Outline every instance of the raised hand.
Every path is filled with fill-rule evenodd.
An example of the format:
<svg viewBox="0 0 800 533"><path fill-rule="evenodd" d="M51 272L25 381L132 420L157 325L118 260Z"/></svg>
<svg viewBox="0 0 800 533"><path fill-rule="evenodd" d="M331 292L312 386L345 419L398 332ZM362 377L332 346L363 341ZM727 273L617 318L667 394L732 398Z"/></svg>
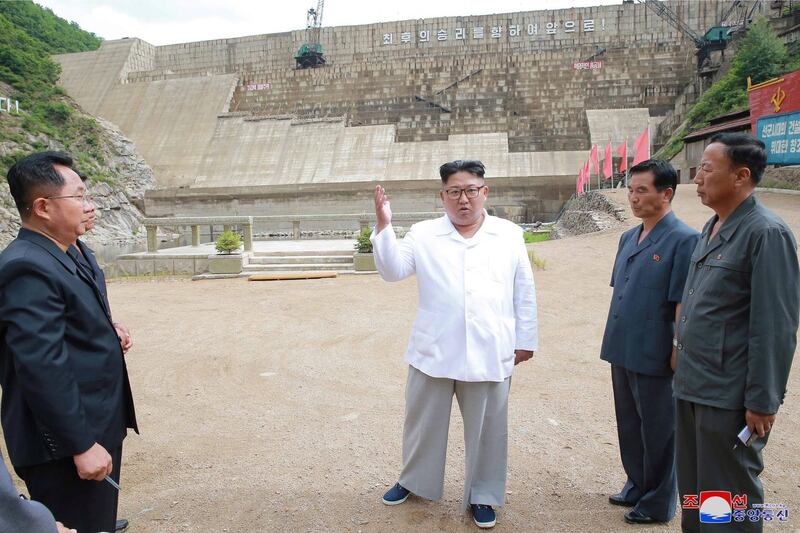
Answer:
<svg viewBox="0 0 800 533"><path fill-rule="evenodd" d="M375 201L375 208L377 223L375 232L378 233L381 231L391 223L392 215L389 199L382 186L377 185L375 189L374 199Z"/></svg>

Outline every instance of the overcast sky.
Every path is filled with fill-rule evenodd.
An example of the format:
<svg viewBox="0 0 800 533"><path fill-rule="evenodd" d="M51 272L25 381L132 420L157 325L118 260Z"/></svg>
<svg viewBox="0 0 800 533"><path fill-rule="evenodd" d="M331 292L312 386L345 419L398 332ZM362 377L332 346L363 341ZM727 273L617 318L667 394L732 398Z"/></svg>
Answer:
<svg viewBox="0 0 800 533"><path fill-rule="evenodd" d="M92 32L105 39L116 39L124 37L138 37L154 45L159 45L305 29L307 8L316 7L316 0L52 0L33 0L53 10L58 16L77 23L84 29ZM343 0L327 0L323 12L323 26L337 26L444 16L460 16L616 4L620 4L622 0L410 0L371 1Z"/></svg>

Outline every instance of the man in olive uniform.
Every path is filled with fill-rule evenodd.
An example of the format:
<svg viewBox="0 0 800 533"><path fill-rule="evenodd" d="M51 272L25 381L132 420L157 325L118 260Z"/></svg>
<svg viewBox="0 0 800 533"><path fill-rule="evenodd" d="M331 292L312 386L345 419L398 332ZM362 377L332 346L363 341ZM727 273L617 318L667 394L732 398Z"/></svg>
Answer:
<svg viewBox="0 0 800 533"><path fill-rule="evenodd" d="M796 342L800 301L800 279L796 240L787 225L759 202L753 193L766 166L765 144L749 135L725 133L711 137L694 180L700 200L716 213L706 224L690 261L675 342L677 349L677 366L674 381L677 420L676 433L678 486L683 506L682 525L683 531L700 531L719 526L710 522L728 521L724 513L703 504L702 491L726 491L733 497L746 497L748 511L765 500L759 476L763 469L762 452L784 396ZM726 530L761 531L763 522L737 519L726 524ZM737 444L737 434L746 426L759 436L751 445Z"/></svg>

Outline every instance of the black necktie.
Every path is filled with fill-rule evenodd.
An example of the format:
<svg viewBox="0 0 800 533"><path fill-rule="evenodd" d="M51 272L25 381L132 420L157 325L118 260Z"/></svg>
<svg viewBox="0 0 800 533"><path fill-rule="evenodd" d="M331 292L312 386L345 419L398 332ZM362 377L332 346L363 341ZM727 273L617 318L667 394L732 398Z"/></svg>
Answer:
<svg viewBox="0 0 800 533"><path fill-rule="evenodd" d="M68 250L68 254L76 265L80 275L87 281L95 292L101 303L106 314L110 317L110 312L104 294L96 282L95 274L93 270L86 260L75 247L70 247Z"/></svg>

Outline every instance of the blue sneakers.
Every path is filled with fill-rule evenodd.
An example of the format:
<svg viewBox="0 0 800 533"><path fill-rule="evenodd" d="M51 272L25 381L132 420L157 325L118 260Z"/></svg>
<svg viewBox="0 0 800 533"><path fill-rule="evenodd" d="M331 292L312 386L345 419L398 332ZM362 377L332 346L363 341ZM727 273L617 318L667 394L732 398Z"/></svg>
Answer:
<svg viewBox="0 0 800 533"><path fill-rule="evenodd" d="M410 494L410 491L401 486L398 482L394 486L385 493L382 500L384 504L389 505L398 505L404 503L408 498Z"/></svg>
<svg viewBox="0 0 800 533"><path fill-rule="evenodd" d="M496 523L496 516L495 512L491 506L478 504L471 504L471 508L474 522L480 528L486 528L486 529L494 527Z"/></svg>

